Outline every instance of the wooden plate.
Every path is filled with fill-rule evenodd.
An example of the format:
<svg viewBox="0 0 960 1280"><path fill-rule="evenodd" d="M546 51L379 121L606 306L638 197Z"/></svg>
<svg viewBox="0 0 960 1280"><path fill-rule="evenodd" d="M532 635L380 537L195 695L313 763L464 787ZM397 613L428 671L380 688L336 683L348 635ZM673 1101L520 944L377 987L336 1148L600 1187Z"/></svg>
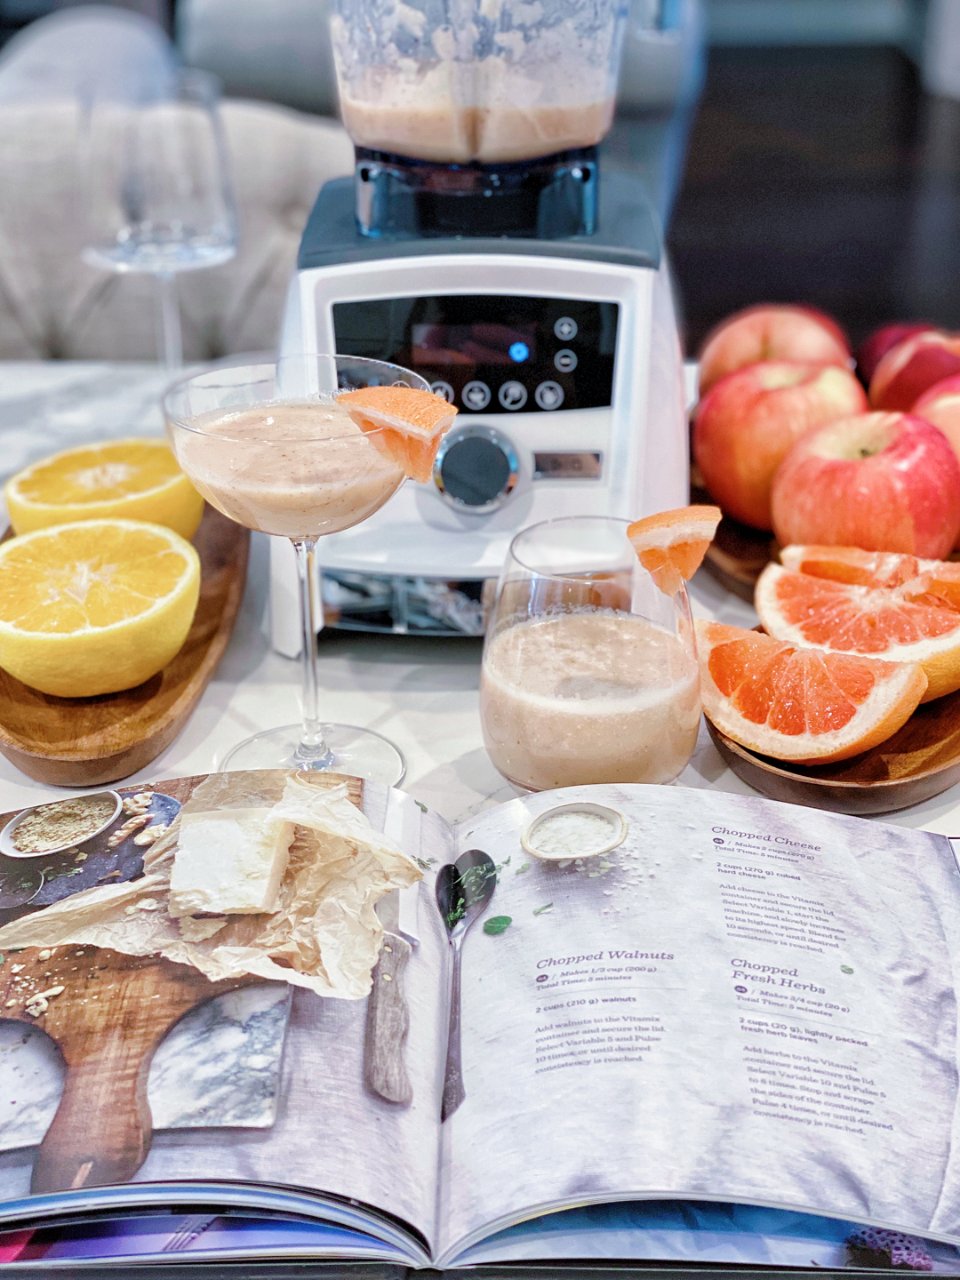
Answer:
<svg viewBox="0 0 960 1280"><path fill-rule="evenodd" d="M744 525L724 515L705 557L704 568L731 593L752 604L756 581L762 571L771 560L778 561L778 546L772 534ZM691 470L691 503L714 503L713 499L704 487L698 471L694 466Z"/></svg>
<svg viewBox="0 0 960 1280"><path fill-rule="evenodd" d="M132 690L88 699L63 699L39 693L0 670L0 752L26 775L47 784L68 787L94 786L126 778L147 765L175 739L193 710L212 675L230 637L243 595L249 550L249 532L208 506L193 542L201 558L201 589L196 615L183 648L161 673Z"/></svg>
<svg viewBox="0 0 960 1280"><path fill-rule="evenodd" d="M885 813L907 808L944 792L960 780L960 691L920 706L901 729L886 742L848 761L814 767L803 767L763 757L732 741L707 719L707 728L724 761L748 785L774 799L856 815Z"/></svg>

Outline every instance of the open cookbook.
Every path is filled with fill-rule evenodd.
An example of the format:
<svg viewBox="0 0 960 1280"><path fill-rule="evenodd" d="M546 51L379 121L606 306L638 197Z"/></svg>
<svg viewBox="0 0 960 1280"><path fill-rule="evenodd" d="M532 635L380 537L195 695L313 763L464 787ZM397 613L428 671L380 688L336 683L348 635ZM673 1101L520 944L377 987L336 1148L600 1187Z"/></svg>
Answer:
<svg viewBox="0 0 960 1280"><path fill-rule="evenodd" d="M846 1266L856 1225L920 1236L926 1269L960 1274L957 997L960 954L960 873L948 838L748 797L656 786L579 787L521 797L451 826L407 795L353 779L268 772L222 774L121 789L88 814L69 801L3 819L0 843L0 1231L111 1219L150 1224L149 1211L176 1209L217 1227L188 1241L196 1259L241 1252L417 1267L679 1260Z"/></svg>

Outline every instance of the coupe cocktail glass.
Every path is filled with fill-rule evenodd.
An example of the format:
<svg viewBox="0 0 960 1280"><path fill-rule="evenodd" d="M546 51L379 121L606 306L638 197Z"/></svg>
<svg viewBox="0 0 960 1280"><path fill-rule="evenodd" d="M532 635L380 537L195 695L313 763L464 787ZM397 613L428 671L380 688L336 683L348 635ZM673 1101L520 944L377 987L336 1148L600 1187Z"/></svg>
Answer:
<svg viewBox="0 0 960 1280"><path fill-rule="evenodd" d="M331 769L394 784L403 777L404 763L399 750L380 735L357 727L321 722L318 708L316 576L315 551L319 537L351 528L378 510L400 486L405 474L377 444L380 433L362 431L335 398L338 392L376 385L404 385L428 391L428 384L419 375L385 362L342 355L313 355L282 358L274 363L212 368L176 383L164 396L164 411L172 444L180 465L204 497L227 517L250 529L289 538L296 549L302 620L303 723L260 732L232 749L221 761L221 767L235 769L272 768Z"/></svg>
<svg viewBox="0 0 960 1280"><path fill-rule="evenodd" d="M682 771L695 748L700 718L699 679L691 615L684 587L672 596L662 592L639 562L627 538L627 520L584 516L550 520L519 532L510 545L487 628L480 685L480 710L485 747L498 770L513 784L532 790L593 783L670 782Z"/></svg>

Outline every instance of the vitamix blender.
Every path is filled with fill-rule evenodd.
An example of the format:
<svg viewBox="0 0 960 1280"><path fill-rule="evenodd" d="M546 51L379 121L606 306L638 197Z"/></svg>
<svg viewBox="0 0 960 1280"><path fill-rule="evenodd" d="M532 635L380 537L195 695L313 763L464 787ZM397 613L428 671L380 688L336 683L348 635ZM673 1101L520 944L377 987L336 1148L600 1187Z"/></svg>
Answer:
<svg viewBox="0 0 960 1280"><path fill-rule="evenodd" d="M569 513L609 513L632 518L687 501L688 465L680 348L659 230L638 174L600 171L597 149L612 120L624 11L618 0L365 0L335 0L332 31L343 118L357 149L354 176L323 187L306 227L283 321L282 352L334 350L393 361L419 371L460 410L457 422L442 444L430 483L409 483L370 521L321 541L327 624L396 631L479 633L483 582L497 575L511 535L529 523ZM297 647L296 621L283 586L286 547L276 549L273 640L286 653Z"/></svg>

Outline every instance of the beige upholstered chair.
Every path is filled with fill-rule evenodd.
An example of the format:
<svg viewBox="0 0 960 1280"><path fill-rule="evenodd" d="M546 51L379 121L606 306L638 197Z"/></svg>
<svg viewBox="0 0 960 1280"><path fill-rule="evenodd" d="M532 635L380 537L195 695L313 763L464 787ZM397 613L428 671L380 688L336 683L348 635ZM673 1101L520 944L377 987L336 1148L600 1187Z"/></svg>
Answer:
<svg viewBox="0 0 960 1280"><path fill-rule="evenodd" d="M157 352L155 282L148 277L107 273L83 262L85 184L78 76L128 98L145 78L161 74L176 54L160 29L144 19L115 10L94 7L67 11L39 22L9 44L0 58L0 359L153 359ZM186 360L200 360L276 346L285 289L294 269L300 234L321 183L351 170L353 157L347 135L334 120L264 103L227 100L221 107L239 216L240 246L236 258L222 267L182 274L179 280Z"/></svg>
<svg viewBox="0 0 960 1280"><path fill-rule="evenodd" d="M66 358L79 359L151 359L156 354L154 281L141 276L118 276L87 266L82 259L83 221L80 208L83 175L77 143L76 110L70 103L0 104L0 359ZM271 348L276 343L284 293L294 268L301 230L321 183L352 168L352 147L337 123L264 104L227 101L222 109L240 221L240 247L236 258L224 266L180 276L185 360L204 360L235 352Z"/></svg>

